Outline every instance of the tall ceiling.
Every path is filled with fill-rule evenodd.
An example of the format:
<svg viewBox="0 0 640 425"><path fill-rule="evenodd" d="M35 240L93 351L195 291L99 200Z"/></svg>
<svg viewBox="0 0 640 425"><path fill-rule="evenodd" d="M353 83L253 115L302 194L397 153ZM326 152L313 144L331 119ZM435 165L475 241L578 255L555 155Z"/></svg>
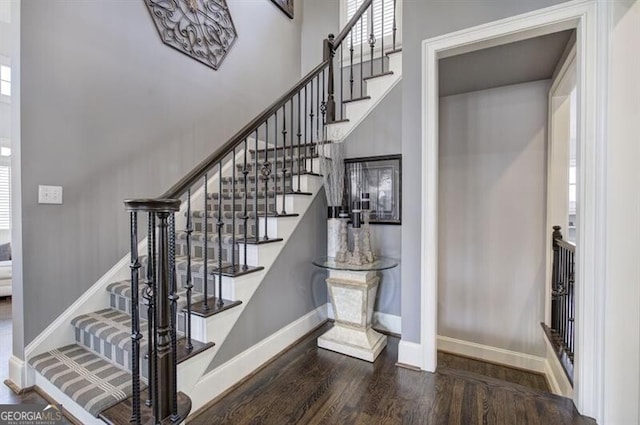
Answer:
<svg viewBox="0 0 640 425"><path fill-rule="evenodd" d="M504 86L551 78L558 63L561 59L574 30L568 30L516 42L493 47L446 58L439 61L439 89L441 97Z"/></svg>

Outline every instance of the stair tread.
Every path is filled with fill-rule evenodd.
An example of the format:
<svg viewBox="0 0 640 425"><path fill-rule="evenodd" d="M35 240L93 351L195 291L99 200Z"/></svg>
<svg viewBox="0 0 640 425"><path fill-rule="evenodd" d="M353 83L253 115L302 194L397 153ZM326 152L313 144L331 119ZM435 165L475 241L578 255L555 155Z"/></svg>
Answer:
<svg viewBox="0 0 640 425"><path fill-rule="evenodd" d="M124 281L113 282L107 286L107 292L129 299L131 299L131 280L122 280ZM177 302L179 312L186 304L186 295L187 289L184 287L180 286L176 292L179 298ZM192 288L191 298L192 296L192 303L199 302L204 298L203 294ZM141 279L139 286L139 298L140 302L143 302L143 296L146 286Z"/></svg>
<svg viewBox="0 0 640 425"><path fill-rule="evenodd" d="M205 213L203 210L192 210L191 213L192 218L200 219L204 217ZM266 217L280 217L285 216L289 217L294 216L300 216L296 213L292 213L283 215L272 212L268 212ZM208 210L206 212L207 218L216 219L218 218L218 211ZM241 225L241 221L245 212L236 210L236 223ZM231 220L233 217L233 211L223 211L223 218ZM255 212L251 211L246 211L250 221L255 220L256 216ZM259 219L264 217L264 212L259 212L258 215ZM249 234L252 232L248 232Z"/></svg>
<svg viewBox="0 0 640 425"><path fill-rule="evenodd" d="M282 194L282 191L275 192L271 190L267 191L268 199L274 199L276 195L281 198ZM287 191L284 195L313 195L309 192ZM214 192L208 194L209 199L213 199L217 200L220 196L218 192ZM235 201L241 201L244 199L243 192L237 192L236 190L237 195L235 197ZM232 195L228 192L222 194L222 200L232 200ZM263 191L256 195L258 199L264 199L265 195ZM256 196L253 192L247 194L247 199L254 199Z"/></svg>
<svg viewBox="0 0 640 425"><path fill-rule="evenodd" d="M131 396L132 392L130 372L118 367L79 345L71 344L39 355L29 360L29 364L59 389L91 414L97 417L101 412ZM141 388L147 387L141 381Z"/></svg>
<svg viewBox="0 0 640 425"><path fill-rule="evenodd" d="M371 79L372 79L389 75L393 75L395 73L392 71L386 71L384 72L368 76L363 78L364 81Z"/></svg>
<svg viewBox="0 0 640 425"><path fill-rule="evenodd" d="M343 100L342 104L343 103L344 104L366 100L370 100L371 98L371 96L361 96L363 97L359 97Z"/></svg>
<svg viewBox="0 0 640 425"><path fill-rule="evenodd" d="M80 315L71 320L71 324L75 327L125 351L130 351L132 343L131 336L131 316L124 312L111 308L104 309ZM148 328L146 320L140 320L140 331L143 336L147 334Z"/></svg>

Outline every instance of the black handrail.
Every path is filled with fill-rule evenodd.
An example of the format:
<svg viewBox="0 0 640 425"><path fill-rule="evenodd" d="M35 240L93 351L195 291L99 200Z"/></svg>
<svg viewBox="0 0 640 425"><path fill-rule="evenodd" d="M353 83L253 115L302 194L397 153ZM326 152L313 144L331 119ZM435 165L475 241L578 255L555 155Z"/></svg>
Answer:
<svg viewBox="0 0 640 425"><path fill-rule="evenodd" d="M252 120L233 136L228 141L199 164L162 195L158 198L165 199L179 198L202 177L204 173L214 167L218 162L222 160L246 139L251 136L259 126L267 120L288 101L293 97L313 79L319 75L328 64L328 61L324 60L313 69L294 86L282 96Z"/></svg>

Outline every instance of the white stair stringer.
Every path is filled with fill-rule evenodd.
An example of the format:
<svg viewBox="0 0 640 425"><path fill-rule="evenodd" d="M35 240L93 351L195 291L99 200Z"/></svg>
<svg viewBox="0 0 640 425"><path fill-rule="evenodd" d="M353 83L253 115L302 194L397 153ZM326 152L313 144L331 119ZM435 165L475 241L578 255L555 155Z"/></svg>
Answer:
<svg viewBox="0 0 640 425"><path fill-rule="evenodd" d="M207 318L192 316L192 335L195 339L215 342L214 347L178 365L178 389L186 394L192 399L192 412L206 404L214 395L221 392L219 388L202 387L198 386L205 373L253 295L277 258L318 194L322 185L321 177L305 175L300 177L311 196L289 196L294 199L292 211L300 215L295 217L277 217L277 224L277 238L282 238L281 242L253 245L254 255L265 270L233 278L234 284L235 299L242 301L240 305Z"/></svg>
<svg viewBox="0 0 640 425"><path fill-rule="evenodd" d="M389 58L389 69L392 73L365 80L366 86L366 95L371 98L345 103L345 118L349 120L336 123L327 125L327 138L332 141L343 141L368 115L387 94L402 78L402 51L387 54Z"/></svg>

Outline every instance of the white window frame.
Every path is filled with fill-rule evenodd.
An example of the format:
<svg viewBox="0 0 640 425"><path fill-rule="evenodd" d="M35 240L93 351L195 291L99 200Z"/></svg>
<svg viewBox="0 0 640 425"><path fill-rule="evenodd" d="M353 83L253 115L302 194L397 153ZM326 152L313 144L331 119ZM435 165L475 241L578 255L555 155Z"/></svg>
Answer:
<svg viewBox="0 0 640 425"><path fill-rule="evenodd" d="M366 40L363 47L362 59L360 53L360 44L354 44L354 53L353 57L354 63L359 63L361 59L365 61L370 60L371 52L368 42L369 32L368 28L362 36ZM403 0L396 0L396 43L395 48L398 49L402 47L402 4ZM347 13L349 0L340 0L340 29L342 30L346 25L348 21L348 15ZM349 42L351 37L347 36L343 42L342 58L344 63L350 61ZM384 41L385 51L387 52L393 49L393 32L383 37ZM374 59L380 56L382 45L382 41L377 39L374 49ZM373 0L372 7L373 7L382 0ZM360 5L362 0L357 0Z"/></svg>
<svg viewBox="0 0 640 425"><path fill-rule="evenodd" d="M11 72L11 65L9 60L7 57L0 55L0 66L4 66L8 67ZM3 94L0 91L0 102L9 103L10 103L11 95L7 95ZM10 86L10 90L11 92L12 81L12 77L8 82ZM1 80L4 81L6 80Z"/></svg>

